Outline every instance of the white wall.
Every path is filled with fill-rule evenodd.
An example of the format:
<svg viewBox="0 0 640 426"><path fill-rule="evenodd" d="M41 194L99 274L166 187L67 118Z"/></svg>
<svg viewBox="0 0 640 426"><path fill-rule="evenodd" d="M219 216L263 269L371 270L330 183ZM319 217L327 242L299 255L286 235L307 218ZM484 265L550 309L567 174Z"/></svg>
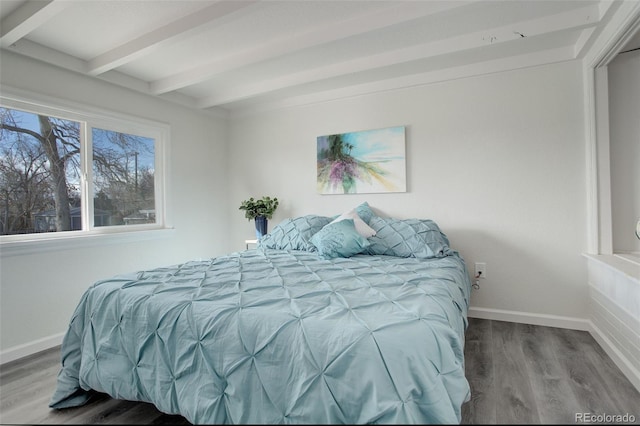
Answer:
<svg viewBox="0 0 640 426"><path fill-rule="evenodd" d="M229 210L227 202L226 122L186 108L24 58L3 50L0 60L0 84L34 92L124 114L130 114L170 124L171 129L170 178L168 198L171 204L171 223L175 228L174 233L159 239L136 242L125 242L93 247L50 251L29 255L9 256L3 251L0 261L0 352L4 353L3 359L34 348L33 342L51 343L65 331L76 304L87 287L95 281L116 274L181 262L190 259L214 256L228 251L228 232L225 224Z"/></svg>
<svg viewBox="0 0 640 426"><path fill-rule="evenodd" d="M472 269L474 262L486 262L488 277L472 295L472 305L477 313L494 310L583 320L587 315L586 267L581 254L585 249L585 152L581 64L576 61L416 87L352 98L237 117L231 120L229 153L231 169L239 170L230 182L230 204L237 207L244 198L264 195L277 196L282 202L268 228L287 217L311 213L331 215L340 213L366 200L381 216L433 218L449 237L454 248L459 250ZM406 125L407 192L391 194L321 195L316 192L316 136L384 127ZM230 217L236 248L242 248L244 239L254 236L253 226L238 211Z"/></svg>
<svg viewBox="0 0 640 426"><path fill-rule="evenodd" d="M253 226L237 207L248 196L276 195L282 202L269 228L284 218L308 213L337 214L367 200L380 215L432 218L437 221L472 268L475 261L487 262L488 278L472 296L472 305L476 311L489 310L586 319L586 268L581 255L585 247L585 168L581 65L572 62L472 78L239 117L228 122L2 51L0 84L171 124L170 195L174 233L158 240L125 243L21 256L1 256L0 295L0 352L18 354L24 345L62 335L81 295L93 281L116 274L244 249L244 239L254 237ZM316 193L316 136L325 134L398 125L407 126L407 193L390 194L320 195Z"/></svg>
<svg viewBox="0 0 640 426"><path fill-rule="evenodd" d="M611 202L613 248L614 252L640 252L640 241L635 235L636 224L640 217L640 79L640 51L633 51L618 55L608 66L609 88L610 147L611 177Z"/></svg>

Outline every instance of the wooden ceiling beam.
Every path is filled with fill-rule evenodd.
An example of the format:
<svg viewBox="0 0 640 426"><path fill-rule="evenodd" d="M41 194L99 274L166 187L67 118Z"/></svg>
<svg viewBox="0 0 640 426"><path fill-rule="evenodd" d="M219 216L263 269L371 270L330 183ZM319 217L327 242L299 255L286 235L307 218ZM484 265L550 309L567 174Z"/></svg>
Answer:
<svg viewBox="0 0 640 426"><path fill-rule="evenodd" d="M46 22L51 18L69 6L70 2L55 0L29 0L2 20L0 23L0 46L5 48L12 45Z"/></svg>
<svg viewBox="0 0 640 426"><path fill-rule="evenodd" d="M209 7L205 8L147 33L117 47L88 61L88 74L95 76L101 74L145 55L159 48L164 44L176 41L188 36L190 32L204 25L209 25L240 16L239 11L257 3L257 0L246 0L229 2L231 1L218 2Z"/></svg>
<svg viewBox="0 0 640 426"><path fill-rule="evenodd" d="M589 6L574 11L561 13L541 18L533 19L441 40L416 45L377 54L355 58L338 63L332 63L325 66L281 75L277 78L260 81L253 81L245 85L219 88L216 93L201 97L197 103L200 108L207 108L262 95L270 92L317 81L418 60L465 51L471 52L475 49L486 47L497 48L509 42L514 42L520 39L586 29L597 25L599 16L596 6Z"/></svg>
<svg viewBox="0 0 640 426"><path fill-rule="evenodd" d="M395 4L391 2L390 6L357 16L330 24L320 23L315 27L297 34L291 34L279 39L269 41L233 55L218 58L204 65L164 78L151 82L150 87L153 94L161 94L200 83L216 75L275 58L308 48L376 30L467 5L475 1L457 1L453 2L422 2Z"/></svg>

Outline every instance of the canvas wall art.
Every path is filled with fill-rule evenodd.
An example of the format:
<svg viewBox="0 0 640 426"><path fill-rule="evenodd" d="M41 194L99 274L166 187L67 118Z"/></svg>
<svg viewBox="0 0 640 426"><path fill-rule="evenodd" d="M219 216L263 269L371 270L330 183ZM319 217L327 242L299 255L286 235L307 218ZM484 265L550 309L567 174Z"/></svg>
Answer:
<svg viewBox="0 0 640 426"><path fill-rule="evenodd" d="M379 129L321 136L317 137L317 190L322 194L373 193L396 192L406 192L405 126L398 126Z"/></svg>

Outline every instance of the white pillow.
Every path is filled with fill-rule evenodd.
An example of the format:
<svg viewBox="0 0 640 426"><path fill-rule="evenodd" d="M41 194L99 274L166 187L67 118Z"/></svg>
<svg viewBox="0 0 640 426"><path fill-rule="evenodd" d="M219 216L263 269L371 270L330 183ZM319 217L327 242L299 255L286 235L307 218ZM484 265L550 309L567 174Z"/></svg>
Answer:
<svg viewBox="0 0 640 426"><path fill-rule="evenodd" d="M357 231L362 237L367 238L376 235L376 231L370 227L367 223L362 220L354 208L351 210L339 216L330 223L332 223L340 221L346 219L353 219L355 227Z"/></svg>

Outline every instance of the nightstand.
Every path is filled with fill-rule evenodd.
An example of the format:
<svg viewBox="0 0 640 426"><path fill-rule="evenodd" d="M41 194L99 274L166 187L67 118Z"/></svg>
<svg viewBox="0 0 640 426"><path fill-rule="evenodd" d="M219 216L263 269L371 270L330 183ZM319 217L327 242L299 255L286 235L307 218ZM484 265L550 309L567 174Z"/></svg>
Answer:
<svg viewBox="0 0 640 426"><path fill-rule="evenodd" d="M245 240L246 249L249 249L249 245L257 245L258 240L256 239L249 239Z"/></svg>

